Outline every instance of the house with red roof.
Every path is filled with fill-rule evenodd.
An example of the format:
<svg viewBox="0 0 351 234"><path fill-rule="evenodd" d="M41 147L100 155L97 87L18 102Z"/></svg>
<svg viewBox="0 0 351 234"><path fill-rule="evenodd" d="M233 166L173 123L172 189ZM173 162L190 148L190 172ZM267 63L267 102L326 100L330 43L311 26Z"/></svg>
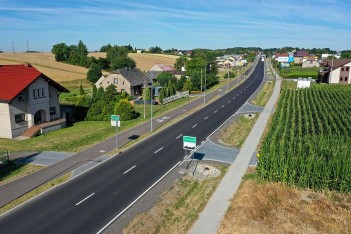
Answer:
<svg viewBox="0 0 351 234"><path fill-rule="evenodd" d="M0 65L0 138L13 138L21 135L28 129L35 125L48 122L62 118L60 111L59 98L60 93L70 91L65 88L39 71L30 64L23 64L21 65Z"/></svg>

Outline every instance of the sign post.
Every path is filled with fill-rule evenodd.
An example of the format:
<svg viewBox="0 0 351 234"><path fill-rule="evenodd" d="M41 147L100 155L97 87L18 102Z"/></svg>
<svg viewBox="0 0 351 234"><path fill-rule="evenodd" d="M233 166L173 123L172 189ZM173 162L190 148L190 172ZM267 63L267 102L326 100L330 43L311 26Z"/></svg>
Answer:
<svg viewBox="0 0 351 234"><path fill-rule="evenodd" d="M118 115L111 115L111 126L116 126L116 147L118 150L118 128L120 125L120 116Z"/></svg>
<svg viewBox="0 0 351 234"><path fill-rule="evenodd" d="M196 137L188 136L183 136L183 148L185 151L185 157L186 155L186 150L194 150L196 147ZM185 165L185 171L186 169L186 163Z"/></svg>

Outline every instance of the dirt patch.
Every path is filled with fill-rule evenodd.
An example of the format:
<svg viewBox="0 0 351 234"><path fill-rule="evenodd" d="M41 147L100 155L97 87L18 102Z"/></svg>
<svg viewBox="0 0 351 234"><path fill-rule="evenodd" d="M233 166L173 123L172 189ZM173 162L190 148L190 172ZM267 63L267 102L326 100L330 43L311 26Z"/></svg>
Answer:
<svg viewBox="0 0 351 234"><path fill-rule="evenodd" d="M221 234L226 233L351 233L351 194L342 194L328 191L322 192L314 192L310 190L301 190L294 188L286 187L276 183L259 182L256 180L248 179L243 181L230 206L217 232Z"/></svg>

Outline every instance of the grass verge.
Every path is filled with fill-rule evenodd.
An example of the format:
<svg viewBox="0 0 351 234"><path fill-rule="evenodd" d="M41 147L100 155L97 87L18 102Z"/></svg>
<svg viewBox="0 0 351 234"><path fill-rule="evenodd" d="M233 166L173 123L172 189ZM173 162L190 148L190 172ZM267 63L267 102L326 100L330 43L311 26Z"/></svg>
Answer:
<svg viewBox="0 0 351 234"><path fill-rule="evenodd" d="M265 106L269 99L273 91L275 83L275 81L266 81L263 87L257 95L255 99L252 102L252 104L260 106Z"/></svg>
<svg viewBox="0 0 351 234"><path fill-rule="evenodd" d="M200 213L204 208L208 200L220 182L227 169L227 166L220 166L221 174L220 176L201 181L197 181L192 177L186 176L176 181L169 190L164 191L160 196L156 205L150 210L137 216L123 231L125 233L186 233L197 219Z"/></svg>
<svg viewBox="0 0 351 234"><path fill-rule="evenodd" d="M69 180L71 176L69 172L68 174L64 175L45 184L35 189L20 197L4 206L0 208L0 214L2 214L16 207L34 197L48 190L53 187L65 182Z"/></svg>
<svg viewBox="0 0 351 234"><path fill-rule="evenodd" d="M342 194L328 191L318 192L314 192L310 190L300 190L295 188L283 186L277 183L270 183L258 180L253 171L253 174L246 175L239 189L235 195L227 212L223 219L217 232L218 234L231 233L351 233L351 194Z"/></svg>
<svg viewBox="0 0 351 234"><path fill-rule="evenodd" d="M43 166L27 164L20 164L12 162L8 164L1 167L0 172L0 186L14 180L32 173L45 167Z"/></svg>
<svg viewBox="0 0 351 234"><path fill-rule="evenodd" d="M258 114L255 114L253 117L249 118L245 116L240 116L232 125L225 129L224 130L219 139L225 144L232 146L236 148L241 148L242 145L245 141L251 130L256 122L258 118Z"/></svg>

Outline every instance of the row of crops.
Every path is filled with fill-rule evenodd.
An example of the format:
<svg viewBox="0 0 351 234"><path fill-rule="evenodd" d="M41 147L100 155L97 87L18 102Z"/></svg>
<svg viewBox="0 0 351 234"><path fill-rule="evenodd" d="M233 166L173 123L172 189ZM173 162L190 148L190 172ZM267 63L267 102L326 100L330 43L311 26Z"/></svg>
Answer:
<svg viewBox="0 0 351 234"><path fill-rule="evenodd" d="M308 89L293 89L283 90L273 118L270 130L267 135L262 144L258 167L257 169L260 177L270 181L281 182L285 184L311 188L316 190L327 189L343 192L351 192L351 86L333 85L315 85Z"/></svg>

